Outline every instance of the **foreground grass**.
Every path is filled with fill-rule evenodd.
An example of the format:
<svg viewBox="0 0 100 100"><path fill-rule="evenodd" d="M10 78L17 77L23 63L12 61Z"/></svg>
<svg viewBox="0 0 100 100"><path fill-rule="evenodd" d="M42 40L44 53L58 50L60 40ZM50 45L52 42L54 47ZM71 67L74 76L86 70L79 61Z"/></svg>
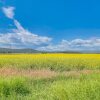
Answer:
<svg viewBox="0 0 100 100"><path fill-rule="evenodd" d="M69 76L67 77L63 76L59 76L45 79L41 78L32 78L18 77L0 78L0 100L100 100L100 74L93 73L95 74L83 75L83 74L79 76Z"/></svg>
<svg viewBox="0 0 100 100"><path fill-rule="evenodd" d="M100 55L98 54L4 54L6 55L2 54L0 56L0 67L7 67L7 68L9 67L23 69L48 69L56 71L66 71L75 70L92 69L100 69Z"/></svg>
<svg viewBox="0 0 100 100"><path fill-rule="evenodd" d="M0 100L100 100L100 55L98 54L9 54L1 54L0 57Z"/></svg>

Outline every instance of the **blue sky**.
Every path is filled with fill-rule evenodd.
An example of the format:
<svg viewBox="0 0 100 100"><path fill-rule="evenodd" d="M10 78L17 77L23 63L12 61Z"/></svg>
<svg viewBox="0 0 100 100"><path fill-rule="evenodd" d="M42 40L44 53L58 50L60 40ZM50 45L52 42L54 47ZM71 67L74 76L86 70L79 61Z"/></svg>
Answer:
<svg viewBox="0 0 100 100"><path fill-rule="evenodd" d="M100 1L98 0L0 0L0 47L10 47L11 44L14 48L22 48L20 47L27 48L32 48L40 50L90 50L99 50L100 48L100 12L99 14L100 8Z"/></svg>

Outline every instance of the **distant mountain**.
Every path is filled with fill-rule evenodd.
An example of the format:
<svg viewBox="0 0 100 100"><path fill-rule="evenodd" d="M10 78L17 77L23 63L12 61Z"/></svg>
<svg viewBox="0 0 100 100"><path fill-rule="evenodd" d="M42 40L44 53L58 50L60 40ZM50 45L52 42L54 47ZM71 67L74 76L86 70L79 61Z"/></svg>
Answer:
<svg viewBox="0 0 100 100"><path fill-rule="evenodd" d="M78 51L42 51L42 53L65 53L69 54L74 53L82 53Z"/></svg>
<svg viewBox="0 0 100 100"><path fill-rule="evenodd" d="M0 48L0 53L79 53L81 52L73 51L40 51L33 49L28 49L30 48L24 49L16 49L4 48Z"/></svg>
<svg viewBox="0 0 100 100"><path fill-rule="evenodd" d="M40 51L33 49L28 48L24 49L16 49L4 48L0 48L0 53L45 53L43 54L50 53L64 53L68 54L75 53L73 54L78 53L80 54L81 53L89 53L87 54L91 53L95 53L100 54L100 51Z"/></svg>
<svg viewBox="0 0 100 100"><path fill-rule="evenodd" d="M0 53L38 53L41 52L33 49L16 49L4 48L0 48Z"/></svg>

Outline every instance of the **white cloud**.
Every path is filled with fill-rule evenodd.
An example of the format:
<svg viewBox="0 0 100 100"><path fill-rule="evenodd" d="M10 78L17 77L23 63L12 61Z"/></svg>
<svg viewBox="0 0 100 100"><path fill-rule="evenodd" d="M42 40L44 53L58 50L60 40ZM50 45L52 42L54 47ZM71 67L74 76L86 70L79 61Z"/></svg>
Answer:
<svg viewBox="0 0 100 100"><path fill-rule="evenodd" d="M42 47L39 47L38 50L54 51L81 51L86 50L93 51L100 50L100 38L91 38L89 39L76 39L68 41L67 40L63 40L58 44L54 45L50 45Z"/></svg>
<svg viewBox="0 0 100 100"><path fill-rule="evenodd" d="M40 36L37 35L32 33L27 30L25 30L17 20L14 20L15 26L16 24L17 29L13 31L17 34L15 35L18 36L22 43L26 44L30 44L39 45L45 43L49 43L47 42L51 41L51 38Z"/></svg>
<svg viewBox="0 0 100 100"><path fill-rule="evenodd" d="M0 34L0 41L1 45L0 46L5 46L3 47L7 46L8 48L9 45L13 45L11 46L19 48L19 46L24 47L28 47L32 46L30 47L37 46L47 44L48 44L49 41L51 41L51 38L44 36L40 36L29 31L23 28L19 22L15 19L14 18L14 9L16 8L12 7L3 7L2 9L6 16L7 17L13 20L16 27L16 29L12 29L12 32L10 33Z"/></svg>
<svg viewBox="0 0 100 100"><path fill-rule="evenodd" d="M6 16L7 17L11 19L15 18L14 17L14 9L16 8L12 7L3 7L2 9L4 13Z"/></svg>
<svg viewBox="0 0 100 100"><path fill-rule="evenodd" d="M15 26L16 24L17 29L13 29L12 32L12 33L1 34L0 37L0 43L4 44L4 45L8 44L6 45L12 44L13 46L17 46L21 45L29 47L29 46L33 47L31 46L38 46L44 44L48 44L49 41L51 41L51 38L44 36L39 36L35 34L34 34L27 30L22 27L20 23L16 20L14 20Z"/></svg>
<svg viewBox="0 0 100 100"><path fill-rule="evenodd" d="M16 8L12 7L3 7L2 10L4 12L5 16L13 20L16 27L16 29L12 29L12 32L10 33L0 34L0 47L8 47L12 45L15 48L20 48L29 47L33 48L34 47L38 50L54 51L71 51L69 50L73 51L78 50L80 51L85 50L100 50L100 38L96 38L82 39L74 39L69 41L67 40L62 40L60 43L56 44L52 44L49 42L53 39L45 36L40 36L29 31L23 28L19 22L14 18L14 9ZM44 46L45 45L47 46Z"/></svg>

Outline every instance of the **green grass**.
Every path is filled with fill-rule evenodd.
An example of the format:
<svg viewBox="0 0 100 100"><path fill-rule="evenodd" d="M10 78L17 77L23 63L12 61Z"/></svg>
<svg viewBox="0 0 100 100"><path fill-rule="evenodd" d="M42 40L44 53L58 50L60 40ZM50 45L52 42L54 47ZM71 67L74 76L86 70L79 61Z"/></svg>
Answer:
<svg viewBox="0 0 100 100"><path fill-rule="evenodd" d="M25 72L25 69L30 69L34 70L35 69L48 69L56 71L70 71L68 72L75 70L83 70L84 68L84 72L87 69L91 70L95 70L94 73L82 74L76 74L78 75L71 74L67 76L61 75L63 73L59 72L59 76L54 77L50 78L46 78L40 77L42 78L36 78L20 76L20 77L16 75L17 76L11 76L9 75L5 77L5 76L0 77L0 100L100 100L100 72L96 73L96 72L100 70L100 55L98 54L53 54L38 54L34 55L30 54L14 54L10 55L4 54L6 55L0 55L0 68L5 68L7 72L7 68L16 68L19 70L21 69L23 73L23 68ZM2 69L0 70L1 72L2 70Z"/></svg>
<svg viewBox="0 0 100 100"><path fill-rule="evenodd" d="M15 78L1 78L0 81L0 100L100 100L100 75L93 73L95 74L85 75L81 75L77 77L78 76L70 76L68 77L62 76L45 79L36 79L20 77Z"/></svg>
<svg viewBox="0 0 100 100"><path fill-rule="evenodd" d="M28 86L25 81L25 79L20 77L19 78L15 77L17 78L0 78L0 97L9 97L11 95L23 95L24 96L30 93L29 87Z"/></svg>

